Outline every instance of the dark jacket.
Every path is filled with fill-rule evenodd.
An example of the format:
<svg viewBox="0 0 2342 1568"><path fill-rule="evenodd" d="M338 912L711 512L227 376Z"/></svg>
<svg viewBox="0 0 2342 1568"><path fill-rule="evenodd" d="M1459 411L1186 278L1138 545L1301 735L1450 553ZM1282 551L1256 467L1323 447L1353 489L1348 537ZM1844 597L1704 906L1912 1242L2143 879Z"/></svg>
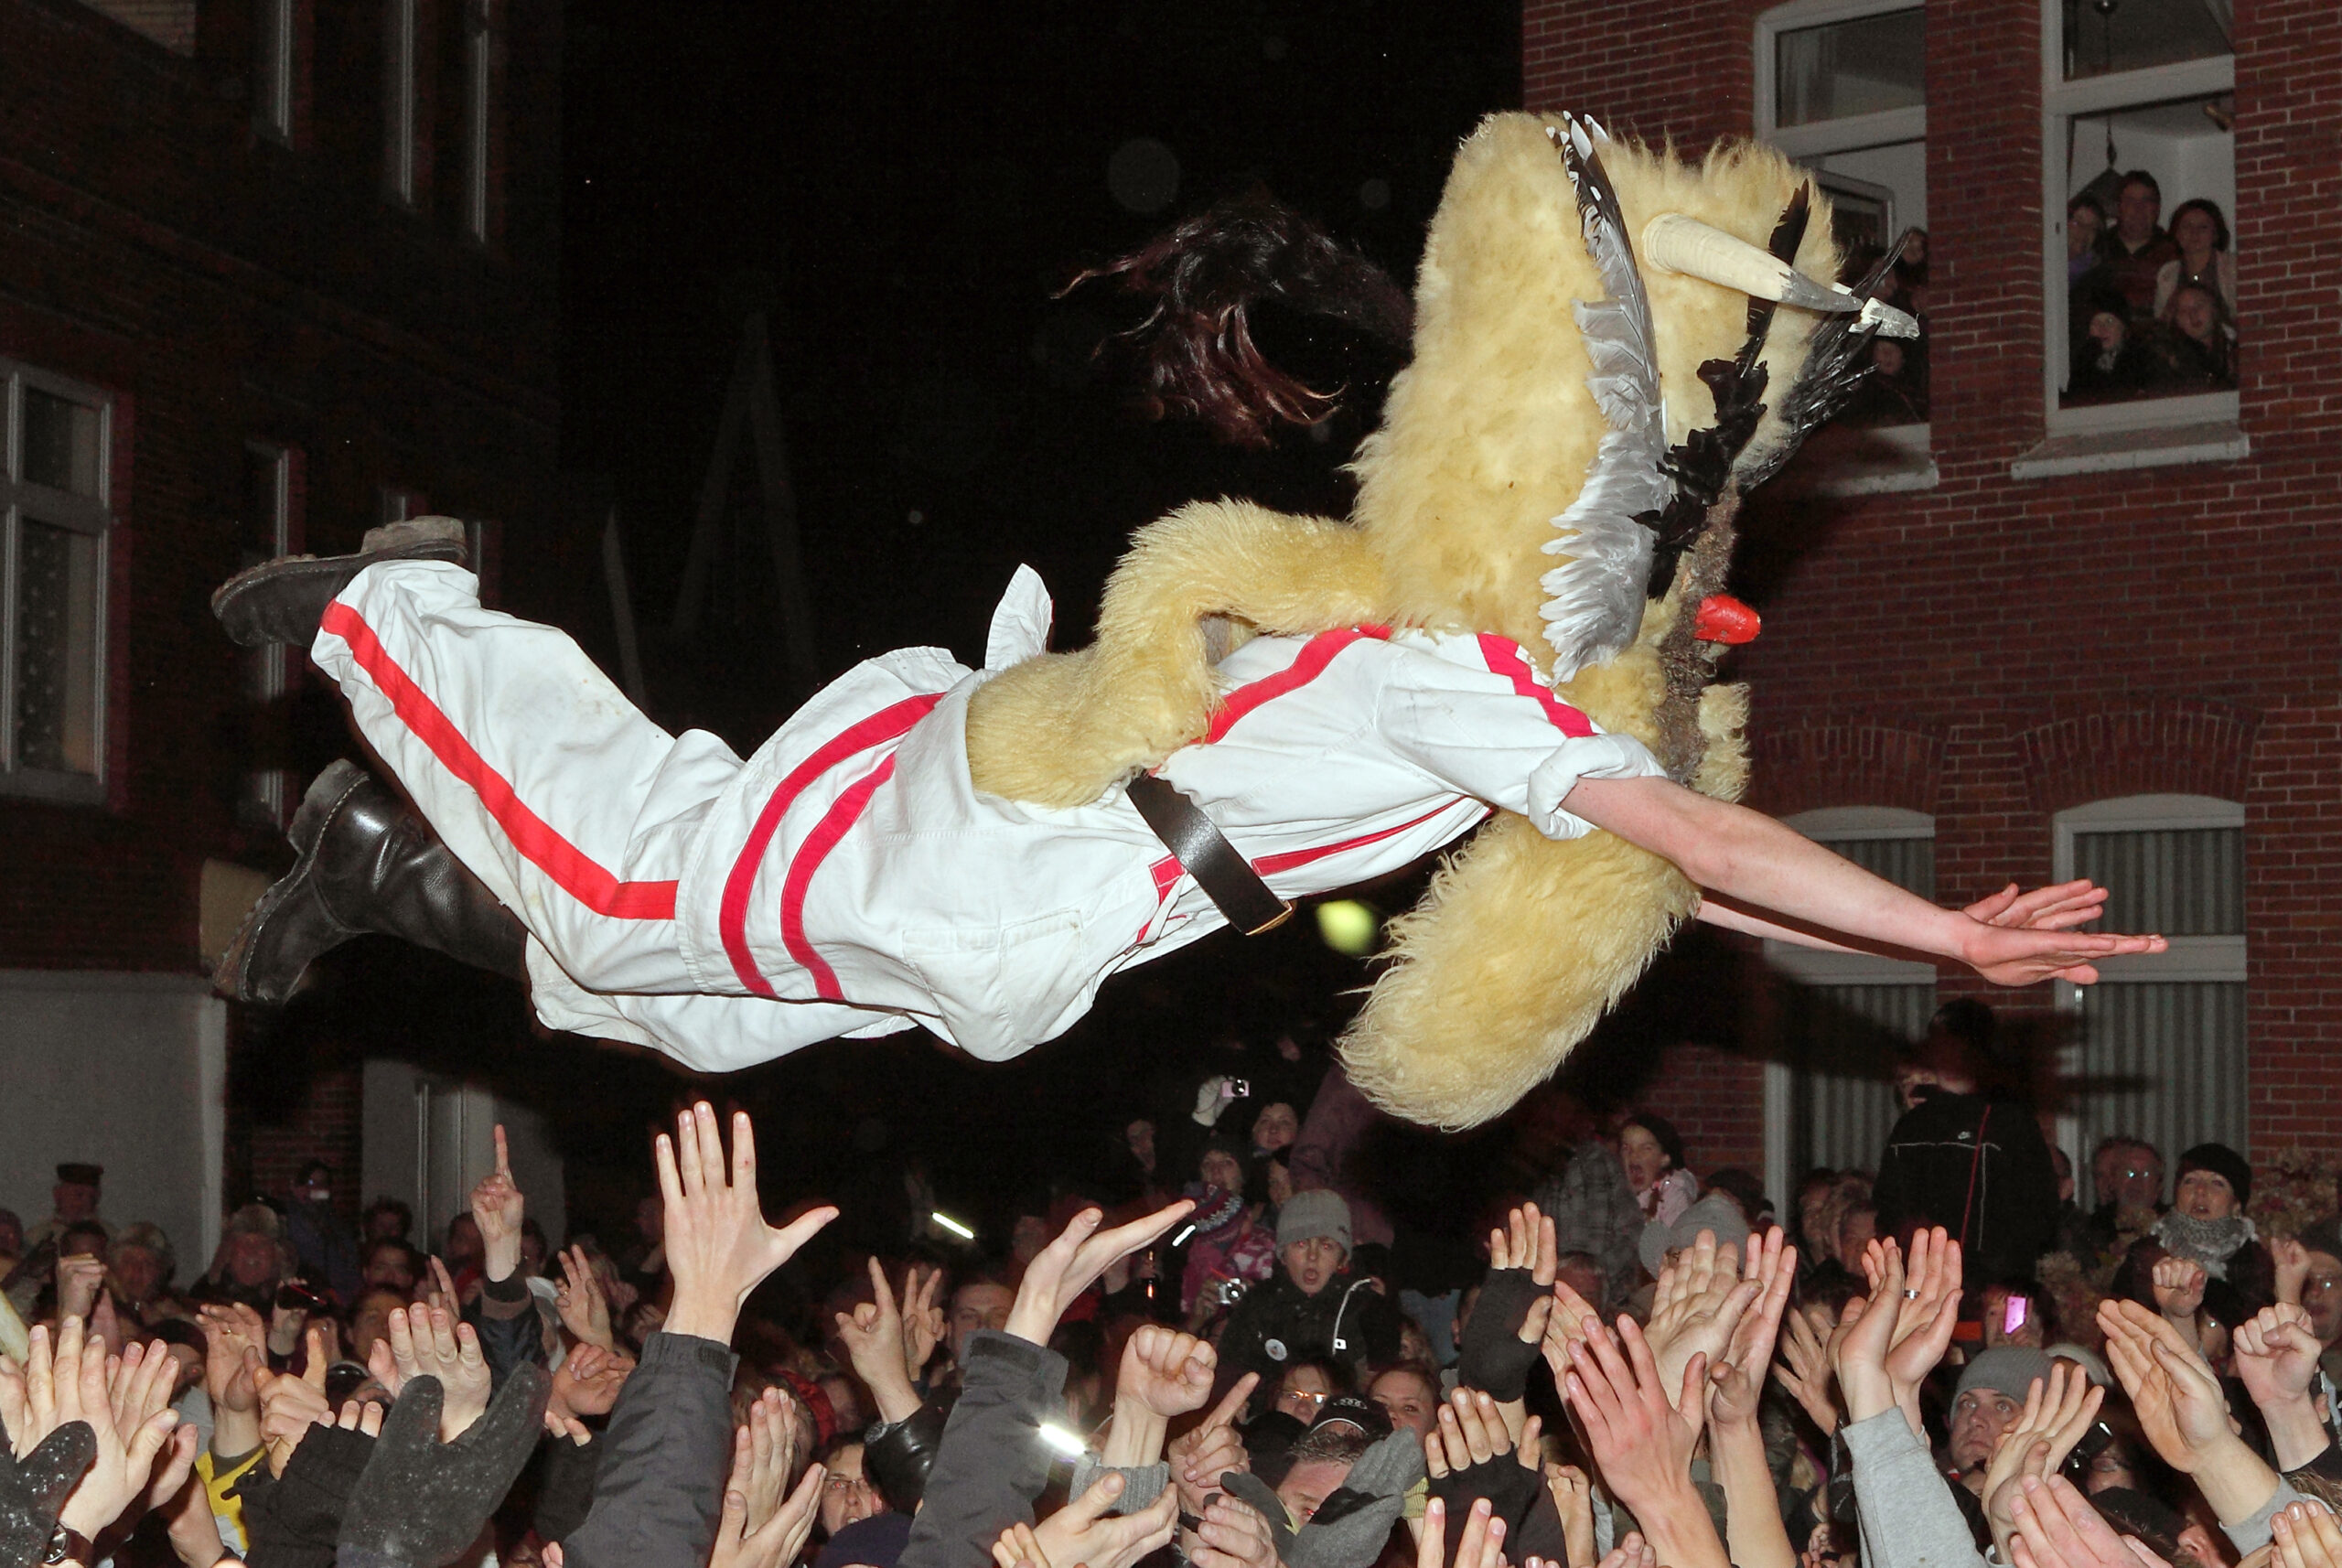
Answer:
<svg viewBox="0 0 2342 1568"><path fill-rule="evenodd" d="M1262 1382L1253 1400L1256 1410L1275 1398L1275 1385L1284 1368L1299 1360L1322 1358L1342 1363L1358 1378L1370 1363L1380 1364L1397 1359L1401 1326L1396 1308L1365 1279L1340 1273L1314 1296L1303 1294L1281 1264L1272 1277L1245 1294L1231 1313L1219 1346L1220 1380L1230 1384L1246 1371L1259 1371Z"/></svg>
<svg viewBox="0 0 2342 1568"><path fill-rule="evenodd" d="M734 1442L730 1391L737 1358L725 1346L707 1339L662 1332L651 1335L637 1369L624 1385L605 1432L592 1445L602 1450L596 1471L593 1499L584 1522L561 1543L570 1568L704 1568L715 1540Z"/></svg>
<svg viewBox="0 0 2342 1568"><path fill-rule="evenodd" d="M1962 1241L1964 1275L1971 1280L2026 1276L2056 1235L2058 1210L2057 1184L2051 1158L2031 1109L2020 1101L1935 1090L1896 1122L1881 1159L1875 1192L1879 1234L1904 1237L1918 1227L1940 1225Z"/></svg>
<svg viewBox="0 0 2342 1568"><path fill-rule="evenodd" d="M490 1369L492 1388L500 1390L515 1367L528 1362L544 1366L548 1359L534 1295L524 1276L517 1273L501 1281L483 1280L481 1292L462 1313L463 1320L472 1325L480 1341L483 1357Z"/></svg>
<svg viewBox="0 0 2342 1568"><path fill-rule="evenodd" d="M1039 1426L1058 1406L1069 1365L1060 1355L1015 1337L986 1330L968 1337L961 1395L953 1407L924 1488L923 1501L896 1568L963 1568L981 1561L1008 1525L1033 1520L1032 1502L1047 1484L1052 1454L1039 1439Z"/></svg>

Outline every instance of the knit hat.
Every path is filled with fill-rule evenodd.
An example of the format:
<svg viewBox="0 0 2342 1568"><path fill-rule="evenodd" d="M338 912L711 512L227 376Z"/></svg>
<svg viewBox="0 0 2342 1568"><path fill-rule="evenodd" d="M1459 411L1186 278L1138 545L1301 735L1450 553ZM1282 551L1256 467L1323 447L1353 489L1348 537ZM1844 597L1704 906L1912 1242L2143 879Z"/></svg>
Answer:
<svg viewBox="0 0 2342 1568"><path fill-rule="evenodd" d="M2294 1238L2309 1251L2324 1253L2342 1260L2342 1217L2328 1217L2302 1229Z"/></svg>
<svg viewBox="0 0 2342 1568"><path fill-rule="evenodd" d="M1744 1246L1749 1237L1749 1228L1737 1205L1723 1193L1713 1193L1692 1205L1671 1224L1654 1219L1645 1226L1639 1242L1639 1255L1644 1267L1655 1279L1664 1265L1668 1251L1692 1249L1702 1230L1712 1231L1718 1245Z"/></svg>
<svg viewBox="0 0 2342 1568"><path fill-rule="evenodd" d="M826 1391L813 1380L786 1368L775 1369L774 1378L806 1411L815 1428L817 1446L825 1445L836 1434L837 1423L834 1407Z"/></svg>
<svg viewBox="0 0 2342 1568"><path fill-rule="evenodd" d="M1245 1208L1241 1195L1228 1192L1217 1186L1204 1185L1197 1200L1197 1206L1189 1218L1196 1238L1209 1238L1230 1230L1241 1219Z"/></svg>
<svg viewBox="0 0 2342 1568"><path fill-rule="evenodd" d="M2218 1175L2228 1181L2234 1192L2240 1210L2249 1201L2251 1192L2251 1172L2248 1162L2233 1149L2218 1143L2204 1143L2186 1150L2179 1158L2174 1181L2175 1192L2178 1182L2194 1171L2202 1170Z"/></svg>
<svg viewBox="0 0 2342 1568"><path fill-rule="evenodd" d="M2047 1381L2051 1370L2050 1358L2042 1350L2009 1346L1984 1350L1965 1367L1958 1382L1954 1399L1978 1389L1998 1392L2022 1403L2027 1397L2035 1380Z"/></svg>
<svg viewBox="0 0 2342 1568"><path fill-rule="evenodd" d="M1338 1194L1325 1188L1295 1193L1282 1207L1277 1219L1276 1244L1280 1251L1295 1243L1319 1238L1331 1238L1348 1253L1353 1245L1349 1206Z"/></svg>

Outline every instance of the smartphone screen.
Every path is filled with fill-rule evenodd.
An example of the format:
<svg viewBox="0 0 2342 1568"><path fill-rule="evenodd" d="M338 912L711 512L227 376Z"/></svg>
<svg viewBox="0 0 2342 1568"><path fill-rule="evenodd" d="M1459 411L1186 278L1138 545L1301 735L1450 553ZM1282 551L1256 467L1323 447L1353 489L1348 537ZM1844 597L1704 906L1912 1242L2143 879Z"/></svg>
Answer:
<svg viewBox="0 0 2342 1568"><path fill-rule="evenodd" d="M2004 1315L2004 1334L2014 1334L2028 1321L2030 1306L2029 1297L2020 1294L2012 1294L2006 1298Z"/></svg>

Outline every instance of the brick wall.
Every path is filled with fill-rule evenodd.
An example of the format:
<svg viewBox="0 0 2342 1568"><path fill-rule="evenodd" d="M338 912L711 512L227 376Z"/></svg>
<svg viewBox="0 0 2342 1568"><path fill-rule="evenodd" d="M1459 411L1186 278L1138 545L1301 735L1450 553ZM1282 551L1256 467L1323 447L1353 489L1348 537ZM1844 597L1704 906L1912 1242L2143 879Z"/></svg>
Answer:
<svg viewBox="0 0 2342 1568"><path fill-rule="evenodd" d="M2327 601L2342 570L2342 412L2332 371L2342 312L2330 261L2342 245L2342 11L2315 0L2238 8L2236 243L2245 346L2240 422L2253 450L2243 461L2017 482L2008 464L2044 437L2038 0L1966 0L1929 5L1928 62L1933 445L1941 483L1929 491L1836 501L1762 493L1744 513L1740 589L1765 611L1766 633L1735 664L1755 689L1756 804L1778 812L1838 804L1896 804L1936 813L1939 897L1953 903L2051 872L2051 811L2104 795L2162 790L2213 793L2246 803L2253 1140L2257 1148L2342 1140L2342 832L2337 700L2342 679ZM1754 6L1676 0L1590 6L1534 0L1525 8L1526 101L1688 143L1748 130ZM1703 1049L1673 1056L1650 1101L1697 1117L1747 1092L1754 1064ZM1996 1004L2046 1006L2046 995L2002 993ZM1947 973L1945 993L1982 987Z"/></svg>
<svg viewBox="0 0 2342 1568"><path fill-rule="evenodd" d="M238 827L233 800L269 736L298 784L349 743L339 718L311 686L271 724L242 697L243 664L206 613L206 596L237 568L244 443L258 440L293 449L295 547L329 553L354 547L386 482L426 492L439 510L497 520L504 553L532 569L502 585L504 604L559 619L575 601L592 552L562 537L556 509L560 0L500 0L492 244L465 241L455 168L464 135L453 0L418 7L418 202L409 210L384 200L382 9L295 1L295 133L288 146L256 132L252 116L252 0L179 5L0 0L0 356L100 387L114 399L114 530L109 543L109 800L101 808L0 802L0 968L196 972L199 871L208 856L281 869L290 857L274 833ZM231 1035L228 1192L282 1191L302 1161L328 1159L356 1199L360 1092L353 1051L328 1039L280 1049L239 1020Z"/></svg>

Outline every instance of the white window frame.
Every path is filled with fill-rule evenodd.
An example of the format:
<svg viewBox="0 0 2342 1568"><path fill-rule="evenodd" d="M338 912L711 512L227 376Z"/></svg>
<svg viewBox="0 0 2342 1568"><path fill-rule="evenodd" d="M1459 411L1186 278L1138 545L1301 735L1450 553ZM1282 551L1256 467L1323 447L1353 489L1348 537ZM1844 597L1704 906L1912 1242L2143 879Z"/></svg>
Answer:
<svg viewBox="0 0 2342 1568"><path fill-rule="evenodd" d="M2042 283L2044 296L2044 391L2047 434L2057 436L2236 423L2240 416L2240 392L2229 391L2062 409L2059 405L2063 366L2069 332L2065 216L2069 174L2064 124L2072 118L2177 99L2211 96L2235 91L2235 56L2231 54L2066 81L2062 48L2063 0L2041 0L2043 223Z"/></svg>
<svg viewBox="0 0 2342 1568"><path fill-rule="evenodd" d="M1935 985L1939 978L1934 963L1859 952L1832 952L1766 938L1761 949L1767 966L1798 983L1815 986ZM1933 815L1901 807L1856 806L1817 809L1784 817L1781 822L1819 844L1890 839L1935 839L1938 831ZM1767 1060L1764 1065L1763 1113L1767 1190L1778 1194L1789 1192L1795 1173L1790 1170L1796 1077L1789 1062Z"/></svg>
<svg viewBox="0 0 2342 1568"><path fill-rule="evenodd" d="M384 192L387 199L410 209L417 203L417 112L418 11L420 0L384 0Z"/></svg>
<svg viewBox="0 0 2342 1568"><path fill-rule="evenodd" d="M485 246L490 239L490 131L493 104L493 51L496 18L493 0L458 0L463 7L463 89L465 94L463 228L467 239Z"/></svg>
<svg viewBox="0 0 2342 1568"><path fill-rule="evenodd" d="M2053 816L2053 881L2063 882L2074 877L2078 832L2242 829L2246 821L2243 804L2215 797L2167 793L2107 798L2061 811ZM2236 934L2171 937L2165 953L2121 955L2097 961L2100 985L2133 983L2247 983L2249 976L2248 936ZM2057 1140L2080 1172L2087 1153L2080 1149L2080 1120L2069 1112L2057 1117ZM2082 1005L2082 988L2068 982L2054 982L2053 999L2057 1011L2078 1018ZM2060 1050L2060 1072L2070 1080L2082 1071L2078 1028L2071 1043Z"/></svg>
<svg viewBox="0 0 2342 1568"><path fill-rule="evenodd" d="M111 544L115 519L112 506L113 398L98 388L11 360L0 360L0 794L97 805L105 800L111 750L109 728ZM94 770L88 774L18 767L16 737L16 660L20 521L28 503L42 523L92 536L98 541L92 611L95 629L91 702ZM22 480L24 393L28 386L97 409L96 495L80 496Z"/></svg>
<svg viewBox="0 0 2342 1568"><path fill-rule="evenodd" d="M1910 0L1788 0L1761 13L1754 24L1754 134L1794 162L1928 137L1925 104L1789 127L1778 125L1778 45L1781 34L1923 7ZM1902 455L1902 461L1881 473L1853 475L1821 487L1823 494L1857 494L1932 488L1938 478L1932 456L1931 422L1923 421L1867 431L1875 440ZM1818 186L1829 177L1826 171L1811 170Z"/></svg>
<svg viewBox="0 0 2342 1568"><path fill-rule="evenodd" d="M244 443L247 453L267 464L271 493L270 533L274 557L288 555L292 551L291 448L275 443L255 440ZM282 697L290 684L287 648L274 642L245 652L245 659L255 661L260 678L254 699L263 704ZM259 769L247 776L250 795L281 828L286 822L293 780L285 768Z"/></svg>
<svg viewBox="0 0 2342 1568"><path fill-rule="evenodd" d="M294 106L295 0L254 0L253 123L258 130L274 140L289 144L293 138Z"/></svg>

